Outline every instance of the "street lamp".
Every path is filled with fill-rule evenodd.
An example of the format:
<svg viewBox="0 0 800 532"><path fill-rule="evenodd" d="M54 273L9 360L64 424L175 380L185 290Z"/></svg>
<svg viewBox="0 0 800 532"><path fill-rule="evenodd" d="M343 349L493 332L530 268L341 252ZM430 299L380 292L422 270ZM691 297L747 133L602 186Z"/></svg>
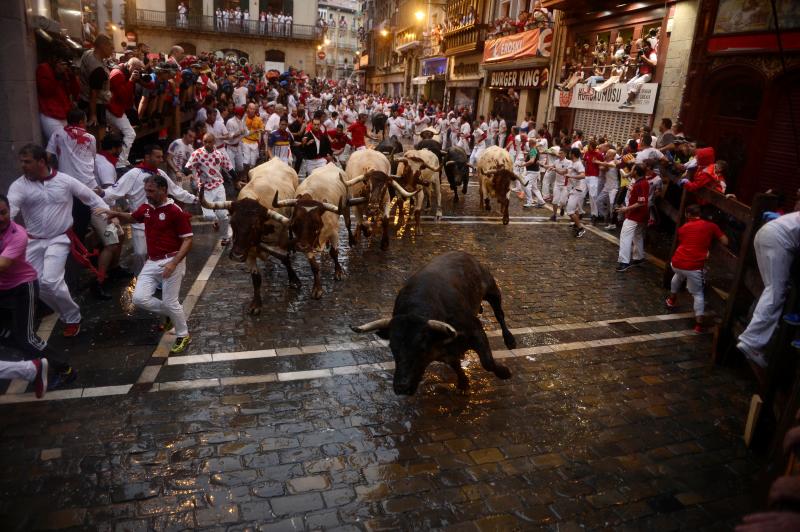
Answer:
<svg viewBox="0 0 800 532"><path fill-rule="evenodd" d="M324 43L326 46L330 44L330 39L328 39L327 37L324 39Z"/></svg>
<svg viewBox="0 0 800 532"><path fill-rule="evenodd" d="M422 22L425 17L425 13L421 10L417 10L415 13L415 16L418 22Z"/></svg>
<svg viewBox="0 0 800 532"><path fill-rule="evenodd" d="M388 35L388 31L385 29L381 29L380 31L380 35L383 37L387 37Z"/></svg>

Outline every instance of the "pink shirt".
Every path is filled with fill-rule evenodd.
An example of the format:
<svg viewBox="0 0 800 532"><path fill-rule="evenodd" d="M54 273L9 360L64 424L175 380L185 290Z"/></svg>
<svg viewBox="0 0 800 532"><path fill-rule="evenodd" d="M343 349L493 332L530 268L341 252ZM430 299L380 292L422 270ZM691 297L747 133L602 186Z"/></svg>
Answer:
<svg viewBox="0 0 800 532"><path fill-rule="evenodd" d="M0 234L0 257L13 260L11 266L0 274L0 291L9 290L14 288L20 285L37 279L37 274L33 267L26 260L26 252L28 237L25 228L11 221L9 226L6 231Z"/></svg>

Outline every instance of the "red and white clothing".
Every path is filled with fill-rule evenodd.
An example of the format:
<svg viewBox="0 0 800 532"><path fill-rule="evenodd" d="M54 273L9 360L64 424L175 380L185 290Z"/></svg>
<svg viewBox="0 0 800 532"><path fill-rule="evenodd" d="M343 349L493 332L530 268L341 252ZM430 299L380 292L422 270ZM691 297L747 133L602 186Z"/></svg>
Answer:
<svg viewBox="0 0 800 532"><path fill-rule="evenodd" d="M639 207L625 212L625 219L621 229L618 262L625 264L631 264L631 258L638 261L644 259L644 233L649 218L648 207L649 186L646 178L640 177L630 186L627 204L631 205L639 203ZM630 253L633 245L633 254Z"/></svg>
<svg viewBox="0 0 800 532"><path fill-rule="evenodd" d="M366 125L358 121L348 126L347 130L350 134L351 144L354 150L359 150L366 149L366 142L367 130Z"/></svg>
<svg viewBox="0 0 800 532"><path fill-rule="evenodd" d="M113 186L106 189L104 199L108 205L112 205L119 199L127 199L130 209L134 211L147 202L144 186L145 180L151 175L160 175L167 180L168 194L179 201L186 203L196 203L196 197L173 182L163 170L149 167L143 163L125 173ZM133 258L134 263L131 270L137 274L145 263L147 250L143 224L136 223L131 225L132 230Z"/></svg>
<svg viewBox="0 0 800 532"><path fill-rule="evenodd" d="M40 120L45 140L49 139L52 134L66 125L67 112L73 107L72 99L77 97L79 86L77 78L68 71L60 77L49 63L41 63L36 69L37 96Z"/></svg>
<svg viewBox="0 0 800 532"><path fill-rule="evenodd" d="M130 79L130 74L124 66L113 69L109 76L109 86L111 97L106 107L106 117L109 123L123 135L123 147L117 165L121 168L129 166L128 158L131 148L136 137L136 133L126 115L126 111L133 108L134 98L135 82Z"/></svg>
<svg viewBox="0 0 800 532"><path fill-rule="evenodd" d="M241 142L247 131L243 120L235 115L228 119L226 126L228 137L225 144L225 150L234 168L238 171L242 170L243 166L243 155Z"/></svg>
<svg viewBox="0 0 800 532"><path fill-rule="evenodd" d="M229 171L232 169L232 165L226 153L222 150L216 149L210 153L203 147L194 151L186 164L192 171L200 186L204 187L204 198L210 202L221 202L226 200L225 189L223 185L222 169ZM229 220L228 211L224 209L213 210L202 208L204 219L212 221L216 218L219 224L220 233L223 239L228 239Z"/></svg>
<svg viewBox="0 0 800 532"><path fill-rule="evenodd" d="M462 148L466 153L470 153L469 141L472 131L470 124L466 120L459 126L458 133L458 146Z"/></svg>
<svg viewBox="0 0 800 532"><path fill-rule="evenodd" d="M600 173L600 168L597 161L603 161L604 157L597 149L587 151L584 155L583 160L585 165L586 173L585 184L586 182L586 192L589 196L591 217L599 217L599 209L600 181L599 177Z"/></svg>
<svg viewBox="0 0 800 532"><path fill-rule="evenodd" d="M169 277L163 278L164 268L178 252L184 239L193 235L189 221L190 215L175 205L170 198L165 203L157 207L149 204L142 205L132 213L133 218L144 224L148 258L138 277L132 300L134 305L148 311L169 317L175 325L175 335L182 338L188 335L188 327L186 317L179 299L181 281L185 273L185 260L181 261ZM162 300L152 297L160 284L162 288Z"/></svg>
<svg viewBox="0 0 800 532"><path fill-rule="evenodd" d="M677 232L678 246L672 258L671 265L674 273L671 283L671 292L676 295L686 281L687 290L693 297L694 316L704 316L704 269L709 250L714 240L722 238L723 234L717 225L706 220L699 219L689 221L679 228Z"/></svg>
<svg viewBox="0 0 800 532"><path fill-rule="evenodd" d="M652 79L655 66L643 61L641 65L639 65L637 75L627 82L626 86L628 93L632 93L637 94L643 85ZM657 60L657 55L655 51L653 51L647 56L654 64Z"/></svg>
<svg viewBox="0 0 800 532"><path fill-rule="evenodd" d="M182 138L177 138L168 146L167 153L170 155L175 166L180 170L184 168L195 148L190 144L185 143Z"/></svg>
<svg viewBox="0 0 800 532"><path fill-rule="evenodd" d="M76 179L89 188L94 188L96 184L94 172L96 149L96 142L95 137L79 126L68 125L54 133L48 142L46 151L57 156L59 171Z"/></svg>
<svg viewBox="0 0 800 532"><path fill-rule="evenodd" d="M476 128L472 134L473 136L473 149L470 156L469 163L474 166L477 166L477 162L480 158L486 149L486 143L487 135L486 131L481 128Z"/></svg>
<svg viewBox="0 0 800 532"><path fill-rule="evenodd" d="M100 152L95 157L95 180L97 185L102 189L104 189L114 185L117 180L117 170L116 172L117 157L114 156L105 152Z"/></svg>
<svg viewBox="0 0 800 532"><path fill-rule="evenodd" d="M27 260L37 272L40 283L40 298L68 324L80 323L81 318L80 309L72 299L64 278L65 263L71 247L70 240L66 233L72 226L73 196L91 208L105 208L105 203L90 189L77 180L61 172L52 171L51 175L43 181L34 181L22 176L15 180L11 185L8 192L11 219L21 214L24 220L29 238L27 253Z"/></svg>

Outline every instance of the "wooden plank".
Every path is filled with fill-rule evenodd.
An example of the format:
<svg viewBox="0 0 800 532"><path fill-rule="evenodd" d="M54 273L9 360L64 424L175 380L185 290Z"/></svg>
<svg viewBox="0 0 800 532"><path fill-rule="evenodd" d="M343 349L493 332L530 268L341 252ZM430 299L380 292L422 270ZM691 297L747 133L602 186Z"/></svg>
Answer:
<svg viewBox="0 0 800 532"><path fill-rule="evenodd" d="M665 200L662 197L659 206L665 211L664 206L668 205L672 209L673 213L667 213L676 225L670 250L665 262L669 266L672 257L678 245L678 228L685 218L685 211L687 204L687 191L683 188L680 204L677 211ZM662 282L666 289L670 284L673 273L670 267L665 267Z"/></svg>
<svg viewBox="0 0 800 532"><path fill-rule="evenodd" d="M717 192L707 188L703 188L694 192L695 196L706 201L726 213L741 221L747 221L751 216L751 208L747 205L736 200L725 196Z"/></svg>
<svg viewBox="0 0 800 532"><path fill-rule="evenodd" d="M745 445L749 447L753 436L755 427L763 405L763 400L758 394L754 394L751 398L744 434Z"/></svg>

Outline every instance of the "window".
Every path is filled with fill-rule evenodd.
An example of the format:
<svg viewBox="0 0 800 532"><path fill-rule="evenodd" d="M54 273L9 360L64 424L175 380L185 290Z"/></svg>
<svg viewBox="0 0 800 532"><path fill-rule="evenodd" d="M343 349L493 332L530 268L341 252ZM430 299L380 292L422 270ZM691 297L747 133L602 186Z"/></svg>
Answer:
<svg viewBox="0 0 800 532"><path fill-rule="evenodd" d="M285 62L285 53L280 50L266 50L265 55L265 61L272 62Z"/></svg>
<svg viewBox="0 0 800 532"><path fill-rule="evenodd" d="M505 18L510 17L511 7L511 0L502 0L498 5L498 18Z"/></svg>

